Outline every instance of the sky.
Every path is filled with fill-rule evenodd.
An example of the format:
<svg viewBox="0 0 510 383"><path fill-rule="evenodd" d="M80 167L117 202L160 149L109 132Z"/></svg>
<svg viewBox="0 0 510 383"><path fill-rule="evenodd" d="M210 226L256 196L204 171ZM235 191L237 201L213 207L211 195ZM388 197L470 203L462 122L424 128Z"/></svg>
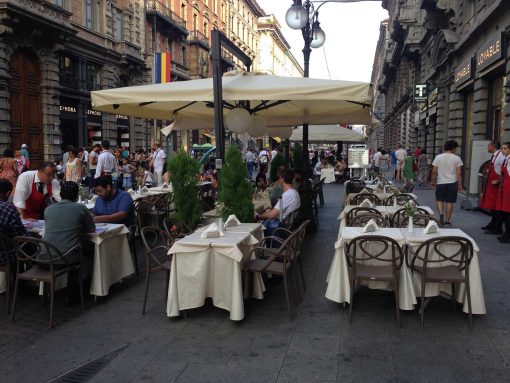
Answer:
<svg viewBox="0 0 510 383"><path fill-rule="evenodd" d="M367 1L354 3L326 3L319 9L319 20L321 27L326 32L326 41L322 48L312 49L310 60L310 77L318 78L370 82L375 50L379 35L380 22L388 17L387 11L382 8L380 1ZM288 27L285 21L286 10L293 4L292 0L257 0L258 4L262 7L267 14L274 14L280 23L282 32L284 36L291 46L291 51L300 64L303 65L303 38L300 30L294 30Z"/></svg>

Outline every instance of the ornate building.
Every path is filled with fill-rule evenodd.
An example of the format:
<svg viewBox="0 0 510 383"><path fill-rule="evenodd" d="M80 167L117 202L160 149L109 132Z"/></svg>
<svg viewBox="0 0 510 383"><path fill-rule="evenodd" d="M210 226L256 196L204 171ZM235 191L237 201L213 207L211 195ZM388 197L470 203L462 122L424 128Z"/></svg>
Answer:
<svg viewBox="0 0 510 383"><path fill-rule="evenodd" d="M478 193L477 178L478 168L485 155L483 148L487 140L509 141L510 137L510 110L508 89L510 85L510 52L508 48L510 32L510 3L505 0L437 0L405 1L385 0L382 6L389 10L389 42L379 90L386 95L385 128L386 144L404 143L409 146L419 144L433 154L439 153L446 139L456 139L460 145L459 153L464 161L464 186L472 193ZM427 85L428 96L423 103L413 103L413 91L417 84Z"/></svg>

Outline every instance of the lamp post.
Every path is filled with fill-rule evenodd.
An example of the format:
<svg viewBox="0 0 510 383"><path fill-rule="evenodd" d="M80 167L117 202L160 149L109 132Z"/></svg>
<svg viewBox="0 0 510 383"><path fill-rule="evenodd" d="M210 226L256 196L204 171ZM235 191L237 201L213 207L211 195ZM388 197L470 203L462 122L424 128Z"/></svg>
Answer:
<svg viewBox="0 0 510 383"><path fill-rule="evenodd" d="M304 58L304 77L309 77L309 65L311 48L319 48L325 43L326 37L325 32L321 29L319 19L319 10L325 3L347 3L367 1L381 1L379 0L324 0L320 1L306 0L293 0L293 4L288 10L286 14L286 22L289 27L296 30L301 29L304 41L304 47L302 51ZM306 168L304 170L308 176L309 168L308 143L308 124L303 124L303 157Z"/></svg>

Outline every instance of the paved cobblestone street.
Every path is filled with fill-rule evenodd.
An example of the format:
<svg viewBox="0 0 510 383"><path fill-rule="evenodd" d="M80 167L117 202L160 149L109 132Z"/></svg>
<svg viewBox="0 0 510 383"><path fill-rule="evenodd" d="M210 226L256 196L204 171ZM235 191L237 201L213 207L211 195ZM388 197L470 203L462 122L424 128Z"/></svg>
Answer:
<svg viewBox="0 0 510 383"><path fill-rule="evenodd" d="M352 324L348 323L347 312L342 306L325 299L326 277L333 256L339 223L336 219L340 211L343 192L343 185L325 185L326 205L320 209L320 230L307 236L303 253L307 289L293 321L288 320L282 284L276 277L268 282L264 300L250 302L245 320L239 323L230 321L227 312L213 307L209 301L205 307L191 311L187 318L169 319L165 315L164 276L158 276L152 279L146 316L141 315L143 296L143 277L129 279L112 289L109 296L88 302L86 311L82 313L78 306L66 306L60 294L55 307L55 329L47 330L47 308L42 306L41 298L29 291L20 296L17 320L12 324L5 311L0 316L0 366L3 382L45 382L79 365L126 345L91 381L97 382L136 382L140 381L197 382L384 382L392 381L407 382L499 382L508 381L510 370L510 304L508 300L510 261L510 246L499 243L494 236L485 235L479 228L489 221L483 213L461 210L458 203L452 219L453 227L461 228L474 238L480 247L479 257L488 315L474 318L474 331L470 335L467 316L459 308L453 313L449 299L435 298L427 308L425 329L420 329L418 311L401 311L402 328L396 328L394 316L394 298L391 292L360 289L356 298ZM421 204L434 207L433 190L415 190Z"/></svg>

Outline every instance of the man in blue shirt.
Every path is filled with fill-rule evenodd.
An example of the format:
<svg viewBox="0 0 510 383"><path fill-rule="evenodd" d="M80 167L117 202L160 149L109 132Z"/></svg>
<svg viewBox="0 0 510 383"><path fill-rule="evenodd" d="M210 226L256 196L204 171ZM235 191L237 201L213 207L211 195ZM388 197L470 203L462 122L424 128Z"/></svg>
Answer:
<svg viewBox="0 0 510 383"><path fill-rule="evenodd" d="M113 187L112 178L109 176L102 176L95 179L94 182L95 191L99 198L97 199L93 210L94 220L95 223L116 223L123 224L129 227L135 223L135 217L133 205L133 201L130 194L120 189L116 189Z"/></svg>

